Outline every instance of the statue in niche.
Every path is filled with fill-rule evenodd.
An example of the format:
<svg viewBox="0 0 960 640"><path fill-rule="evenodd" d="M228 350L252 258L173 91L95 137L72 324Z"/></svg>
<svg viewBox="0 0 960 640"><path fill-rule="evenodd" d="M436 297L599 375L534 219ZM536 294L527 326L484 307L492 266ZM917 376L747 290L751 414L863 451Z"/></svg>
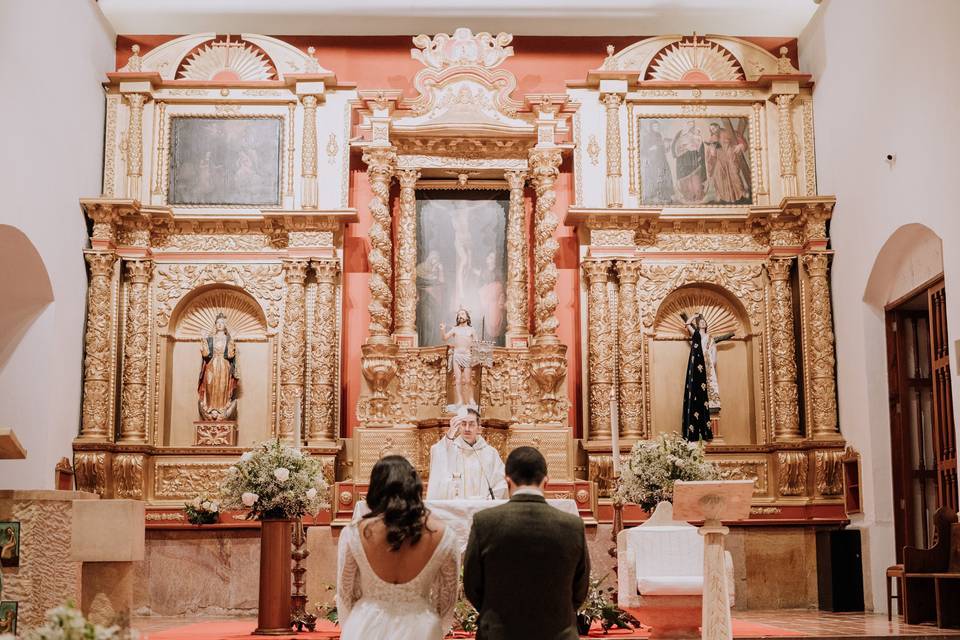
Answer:
<svg viewBox="0 0 960 640"><path fill-rule="evenodd" d="M710 414L720 412L721 404L716 366L717 362L717 343L730 339L734 333L729 333L714 337L710 336L706 319L700 313L688 318L685 312L680 314L691 337L691 347L686 376L682 420L682 432L687 441L712 440L714 436L710 424Z"/></svg>
<svg viewBox="0 0 960 640"><path fill-rule="evenodd" d="M454 387L455 403L457 407L473 404L473 390L472 373L473 361L472 350L477 339L476 334L472 326L469 312L461 307L456 314L456 325L448 331L445 323L440 323L440 331L442 339L446 341L453 339L453 348L448 365L448 369L452 369L454 377Z"/></svg>
<svg viewBox="0 0 960 640"><path fill-rule="evenodd" d="M203 339L201 343L202 363L198 382L199 408L201 419L208 421L231 421L236 419L239 378L237 363L236 345L227 328L225 315L221 312L216 316L214 331Z"/></svg>

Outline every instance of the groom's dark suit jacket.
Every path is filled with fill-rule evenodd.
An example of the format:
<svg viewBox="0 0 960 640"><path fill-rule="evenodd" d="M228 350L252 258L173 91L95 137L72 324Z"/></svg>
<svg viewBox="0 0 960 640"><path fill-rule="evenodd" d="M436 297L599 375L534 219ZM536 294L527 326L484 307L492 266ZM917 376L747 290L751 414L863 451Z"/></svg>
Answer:
<svg viewBox="0 0 960 640"><path fill-rule="evenodd" d="M475 513L464 561L464 588L467 597L479 612L477 640L578 640L575 613L586 597L589 584L590 566L583 522L579 517L562 512L546 503L542 496L531 494L519 494L512 497L508 503Z"/></svg>

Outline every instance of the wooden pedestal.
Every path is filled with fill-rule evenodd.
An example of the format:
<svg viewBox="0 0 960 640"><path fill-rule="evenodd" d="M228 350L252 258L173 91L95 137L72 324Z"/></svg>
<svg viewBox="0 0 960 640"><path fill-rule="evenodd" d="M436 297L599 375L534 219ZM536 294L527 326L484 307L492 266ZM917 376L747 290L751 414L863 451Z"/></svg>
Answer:
<svg viewBox="0 0 960 640"><path fill-rule="evenodd" d="M263 520L261 524L261 545L259 578L258 625L253 635L289 635L291 618L291 536L292 520Z"/></svg>

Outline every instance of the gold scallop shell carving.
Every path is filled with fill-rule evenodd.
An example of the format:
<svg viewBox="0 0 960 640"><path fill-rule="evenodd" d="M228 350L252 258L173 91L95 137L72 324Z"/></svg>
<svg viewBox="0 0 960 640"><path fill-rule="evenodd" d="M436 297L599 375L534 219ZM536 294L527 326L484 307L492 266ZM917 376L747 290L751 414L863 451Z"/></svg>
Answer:
<svg viewBox="0 0 960 640"><path fill-rule="evenodd" d="M257 303L247 296L237 291L215 289L197 295L183 313L177 326L176 333L178 338L193 338L206 336L214 330L216 317L222 312L226 318L227 328L233 338L264 337L266 325L263 312Z"/></svg>
<svg viewBox="0 0 960 640"><path fill-rule="evenodd" d="M657 335L687 337L689 334L680 313L684 313L689 317L699 313L705 317L710 335L719 335L731 332L738 336L745 335L743 323L729 300L719 292L699 287L687 287L678 290L669 295L658 311L654 327Z"/></svg>

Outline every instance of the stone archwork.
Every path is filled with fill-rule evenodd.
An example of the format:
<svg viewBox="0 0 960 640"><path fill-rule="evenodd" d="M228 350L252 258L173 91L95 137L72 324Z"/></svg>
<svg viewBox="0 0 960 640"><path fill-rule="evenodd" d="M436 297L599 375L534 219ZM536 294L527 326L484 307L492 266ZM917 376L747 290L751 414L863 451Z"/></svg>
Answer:
<svg viewBox="0 0 960 640"><path fill-rule="evenodd" d="M588 282L588 343L589 413L588 440L609 440L611 436L611 401L614 381L615 347L610 317L607 287L609 271L612 264L608 261L584 261L583 266Z"/></svg>
<svg viewBox="0 0 960 640"><path fill-rule="evenodd" d="M507 317L507 334L511 337L522 337L528 335L528 288L527 284L528 240L526 229L526 212L524 202L524 188L527 175L525 171L511 170L504 174L510 190L510 195L506 235L507 249L507 269L508 273L506 309Z"/></svg>
<svg viewBox="0 0 960 640"><path fill-rule="evenodd" d="M301 162L302 168L302 205L304 209L312 209L318 207L317 162L317 132L316 115L318 100L316 95L304 95L301 99L303 107L303 121Z"/></svg>
<svg viewBox="0 0 960 640"><path fill-rule="evenodd" d="M778 112L780 174L784 197L789 197L797 195L796 159L795 139L792 117L792 106L795 96L787 94L776 95L776 101Z"/></svg>
<svg viewBox="0 0 960 640"><path fill-rule="evenodd" d="M400 209L397 224L395 333L404 336L416 336L417 289L416 284L417 252L416 223L417 207L415 186L421 175L418 169L405 169L396 172L400 185Z"/></svg>
<svg viewBox="0 0 960 640"><path fill-rule="evenodd" d="M809 285L807 317L809 322L808 339L807 377L810 406L807 414L812 425L810 436L816 439L834 439L840 436L838 429L835 374L835 350L830 291L828 279L829 253L811 253L803 256L802 260L807 272Z"/></svg>
<svg viewBox="0 0 960 640"><path fill-rule="evenodd" d="M107 467L107 453L102 451L84 451L75 453L74 463L76 490L94 493L104 497L106 493Z"/></svg>
<svg viewBox="0 0 960 640"><path fill-rule="evenodd" d="M843 495L843 478L842 463L846 452L842 449L833 449L829 450L817 450L815 456L815 488L817 496L826 497L838 497Z"/></svg>
<svg viewBox="0 0 960 640"><path fill-rule="evenodd" d="M144 458L143 454L122 453L112 456L112 476L114 484L114 497L141 500L144 496Z"/></svg>
<svg viewBox="0 0 960 640"><path fill-rule="evenodd" d="M368 308L370 315L370 341L381 343L388 343L392 323L391 310L393 299L391 288L392 266L391 218L389 208L389 190L396 160L396 152L394 147L371 147L364 149L363 160L367 165L367 173L373 195L368 206L373 220L369 233L371 247L368 257L370 268L369 286L371 298Z"/></svg>
<svg viewBox="0 0 960 640"><path fill-rule="evenodd" d="M601 99L605 106L606 122L606 204L607 208L619 208L623 206L621 190L622 186L620 116L620 107L623 101L623 96L617 93L606 93L601 95Z"/></svg>
<svg viewBox="0 0 960 640"><path fill-rule="evenodd" d="M125 142L127 175L126 192L126 197L133 200L140 200L143 165L143 149L142 132L143 110L148 96L140 93L124 94L129 108L129 116Z"/></svg>
<svg viewBox="0 0 960 640"><path fill-rule="evenodd" d="M337 283L340 267L338 260L315 260L310 263L316 275L317 286L313 328L313 339L311 344L312 378L310 382L311 410L308 422L307 439L309 446L327 446L335 444L337 436L335 419L337 402L338 362L340 343L337 327Z"/></svg>
<svg viewBox="0 0 960 640"><path fill-rule="evenodd" d="M805 451L779 451L778 455L778 488L780 496L802 496L807 494L808 459Z"/></svg>
<svg viewBox="0 0 960 640"><path fill-rule="evenodd" d="M557 279L557 269L553 259L560 245L553 236L560 222L552 210L556 201L555 184L562 158L561 150L557 148L535 149L530 152L530 163L531 179L536 191L536 199L534 229L534 249L535 327L535 337L540 340L547 339L555 341L558 322L554 314L559 301L555 291Z"/></svg>
<svg viewBox="0 0 960 640"><path fill-rule="evenodd" d="M769 335L774 380L772 393L774 421L774 439L779 440L796 440L801 438L797 397L798 399L796 355L794 332L793 298L790 278L793 258L771 258L767 264L767 270L770 280L770 312Z"/></svg>
<svg viewBox="0 0 960 640"><path fill-rule="evenodd" d="M302 438L304 432L297 433L297 426L302 418L305 367L306 333L305 281L308 264L306 260L285 260L283 266L287 290L286 295L280 361L280 401L278 427L278 436L290 444L294 443L298 435Z"/></svg>
<svg viewBox="0 0 960 640"><path fill-rule="evenodd" d="M111 441L113 435L110 420L112 405L111 379L112 359L111 347L115 323L112 301L112 281L116 254L112 252L87 251L84 256L90 268L90 281L88 291L87 320L86 325L81 439L92 441Z"/></svg>
<svg viewBox="0 0 960 640"><path fill-rule="evenodd" d="M127 293L126 320L124 330L121 402L120 442L126 444L141 444L147 442L148 382L148 373L150 357L150 306L149 291L153 270L153 262L149 260L130 260L124 262L127 278Z"/></svg>
<svg viewBox="0 0 960 640"><path fill-rule="evenodd" d="M642 392L643 370L643 337L637 293L637 286L640 276L640 262L619 260L614 265L619 281L619 341L618 347L619 375L619 420L621 435L627 438L645 438L646 434L643 425L643 399Z"/></svg>

